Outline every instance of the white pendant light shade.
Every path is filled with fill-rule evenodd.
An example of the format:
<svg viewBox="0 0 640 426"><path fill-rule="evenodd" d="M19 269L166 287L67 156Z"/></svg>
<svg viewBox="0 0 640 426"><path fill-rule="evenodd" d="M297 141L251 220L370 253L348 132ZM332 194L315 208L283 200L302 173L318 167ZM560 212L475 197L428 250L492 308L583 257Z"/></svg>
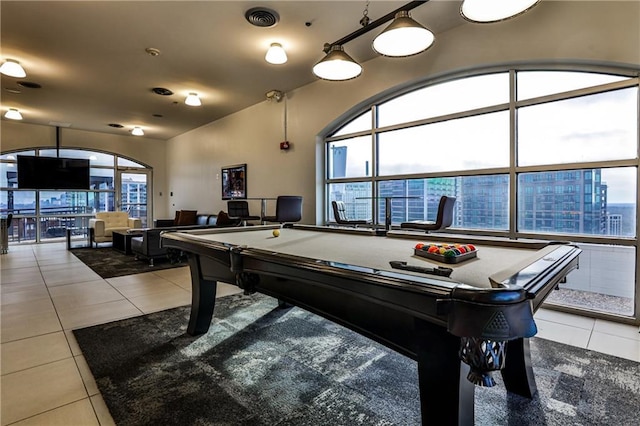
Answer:
<svg viewBox="0 0 640 426"><path fill-rule="evenodd" d="M22 78L26 77L26 72L18 62L14 60L8 59L0 66L0 73L11 77Z"/></svg>
<svg viewBox="0 0 640 426"><path fill-rule="evenodd" d="M185 104L189 105L190 106L199 106L201 105L201 101L197 94L191 91L185 100Z"/></svg>
<svg viewBox="0 0 640 426"><path fill-rule="evenodd" d="M10 108L5 114L5 118L15 120L22 120L23 118L21 114L18 110L14 108Z"/></svg>
<svg viewBox="0 0 640 426"><path fill-rule="evenodd" d="M139 136L143 136L144 134L144 132L141 127L135 126L137 127L134 127L132 131L131 130L132 135Z"/></svg>
<svg viewBox="0 0 640 426"><path fill-rule="evenodd" d="M359 76L362 72L362 67L356 62L346 53L341 45L333 45L325 57L313 67L313 71L316 76L322 79L336 81L348 80Z"/></svg>
<svg viewBox="0 0 640 426"><path fill-rule="evenodd" d="M408 11L401 11L396 14L393 22L381 33L373 40L373 49L378 53L385 56L396 57L404 57L414 55L422 52L429 48L434 42L434 34L411 18Z"/></svg>
<svg viewBox="0 0 640 426"><path fill-rule="evenodd" d="M282 64L286 63L288 59L285 51L281 44L277 43L272 43L269 48L266 54L265 59L268 63L279 65L277 64Z"/></svg>
<svg viewBox="0 0 640 426"><path fill-rule="evenodd" d="M460 8L460 13L462 17L470 21L480 23L489 23L502 21L516 16L527 11L537 4L541 0L464 0Z"/></svg>

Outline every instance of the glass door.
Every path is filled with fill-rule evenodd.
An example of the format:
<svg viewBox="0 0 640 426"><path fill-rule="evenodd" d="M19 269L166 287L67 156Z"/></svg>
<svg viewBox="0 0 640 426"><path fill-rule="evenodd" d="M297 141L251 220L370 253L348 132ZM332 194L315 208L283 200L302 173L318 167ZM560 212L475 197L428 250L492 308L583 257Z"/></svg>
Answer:
<svg viewBox="0 0 640 426"><path fill-rule="evenodd" d="M142 222L142 227L148 227L151 222L148 204L152 204L151 196L153 193L151 186L151 172L148 170L128 170L126 171L117 171L118 179L120 186L119 200L117 202L120 211L127 211L130 217L140 218Z"/></svg>

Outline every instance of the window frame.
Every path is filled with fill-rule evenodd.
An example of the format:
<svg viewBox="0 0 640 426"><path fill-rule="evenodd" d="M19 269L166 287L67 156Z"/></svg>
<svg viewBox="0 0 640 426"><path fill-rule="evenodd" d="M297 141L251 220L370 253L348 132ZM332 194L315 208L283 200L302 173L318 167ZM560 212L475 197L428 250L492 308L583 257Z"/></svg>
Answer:
<svg viewBox="0 0 640 426"><path fill-rule="evenodd" d="M87 226L89 218L93 217L95 212L87 205L84 212L77 211L72 213L56 213L48 214L42 211L41 193L50 192L63 192L82 193L87 200L106 197L108 205L112 202L115 210L120 203L121 183L118 178L120 172L130 170L136 172L143 170L148 171L150 178L147 190L148 205L152 205L152 177L153 169L149 166L133 159L116 153L85 148L64 148L67 155L71 150L79 154L72 153L72 158L82 158L89 157L93 154L112 156L112 165L98 164L90 164L91 170L111 170L113 177L113 188L63 191L21 189L7 186L0 187L0 191L8 195L8 192L35 192L33 213L21 214L14 214L15 224L20 221L33 222L33 238L25 239L24 243L39 243L50 240L42 237L47 229L41 229L47 221L65 226L71 223L81 223L83 228ZM27 155L40 156L43 151L48 153L52 150L50 146L29 147L8 151L1 151L0 156L0 163L17 165L16 155ZM121 159L138 165L136 166L126 166L118 165ZM6 215L9 211L2 210L2 216ZM147 217L145 222L151 223L151 218ZM77 209L80 207L76 206L71 208ZM21 236L18 236L20 242Z"/></svg>
<svg viewBox="0 0 640 426"><path fill-rule="evenodd" d="M420 179L440 177L454 177L475 176L506 173L509 177L509 228L505 231L475 229L449 228L448 233L517 239L560 240L570 240L575 243L631 247L635 249L635 297L633 318L605 312L588 313L592 316L636 324L640 323L640 246L639 242L640 226L640 102L640 71L632 66L599 64L588 64L581 62L569 62L562 64L549 61L545 63L511 65L507 64L454 72L449 72L405 84L385 91L345 113L319 134L318 142L326 147L328 143L363 135L370 136L372 141L372 176L365 178L348 178L332 179L327 175L326 158L327 152L324 148L324 186L322 196L317 199L323 202L323 223L331 224L329 210L332 195L327 192L328 185L335 183L351 183L368 182L373 189L374 194L379 194L379 182L397 179ZM610 160L519 166L517 162L517 112L519 108L613 91L634 87L637 101L636 157ZM518 212L518 176L529 173L560 172L570 173L613 168L634 168L636 172L635 194L635 230L632 236L572 234L553 232L528 232L518 231L519 215L526 214ZM432 173L422 172L380 176L378 164L378 136L384 132L501 110L509 110L509 167L477 170L450 170ZM474 110L381 127L377 127L377 106L412 91L451 80L504 71L509 71L510 99L508 104L494 105ZM620 76L622 80L520 100L516 96L517 73L522 71L553 71L599 73ZM349 134L333 134L335 130L347 126L350 119L360 116L369 111L372 118L372 128ZM380 208L373 199L371 203L375 223L383 223L379 215ZM582 192L586 190L583 185L577 185L574 191ZM605 194L590 194L595 201ZM578 309L568 308L570 312L585 313ZM522 193L524 197L536 195Z"/></svg>

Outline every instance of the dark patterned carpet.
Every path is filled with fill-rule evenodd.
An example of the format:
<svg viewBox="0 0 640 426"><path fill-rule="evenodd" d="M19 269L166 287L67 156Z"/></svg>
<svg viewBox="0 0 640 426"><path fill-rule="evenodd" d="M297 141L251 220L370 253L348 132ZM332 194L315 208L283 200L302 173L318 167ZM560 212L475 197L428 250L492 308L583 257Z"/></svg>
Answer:
<svg viewBox="0 0 640 426"><path fill-rule="evenodd" d="M148 261L144 260L138 260L132 255L126 255L109 247L104 248L75 248L70 251L94 271L103 278L109 278L173 268L187 265L186 261L175 263L170 262L168 259L155 259L154 266L150 266Z"/></svg>
<svg viewBox="0 0 640 426"><path fill-rule="evenodd" d="M221 298L217 303L214 322L208 334L196 338L185 334L189 308L184 307L74 331L76 337L116 425L419 425L420 421L416 363L352 332L300 309L278 309L275 299L256 294L251 296L238 295ZM626 360L535 338L532 342L532 354L539 392L533 400L506 393L498 375L495 388L476 388L476 425L640 425L640 364Z"/></svg>

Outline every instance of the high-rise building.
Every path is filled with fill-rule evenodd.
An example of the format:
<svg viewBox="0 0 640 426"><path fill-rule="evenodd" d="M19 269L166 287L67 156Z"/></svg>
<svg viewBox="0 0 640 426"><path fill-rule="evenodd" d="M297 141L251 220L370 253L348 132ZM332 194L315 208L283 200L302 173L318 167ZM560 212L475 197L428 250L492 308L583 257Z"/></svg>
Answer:
<svg viewBox="0 0 640 426"><path fill-rule="evenodd" d="M606 184L601 184L601 169L587 169L558 172L545 172L520 174L518 181L518 230L526 232L539 232L601 235L606 233L606 211L607 189Z"/></svg>

